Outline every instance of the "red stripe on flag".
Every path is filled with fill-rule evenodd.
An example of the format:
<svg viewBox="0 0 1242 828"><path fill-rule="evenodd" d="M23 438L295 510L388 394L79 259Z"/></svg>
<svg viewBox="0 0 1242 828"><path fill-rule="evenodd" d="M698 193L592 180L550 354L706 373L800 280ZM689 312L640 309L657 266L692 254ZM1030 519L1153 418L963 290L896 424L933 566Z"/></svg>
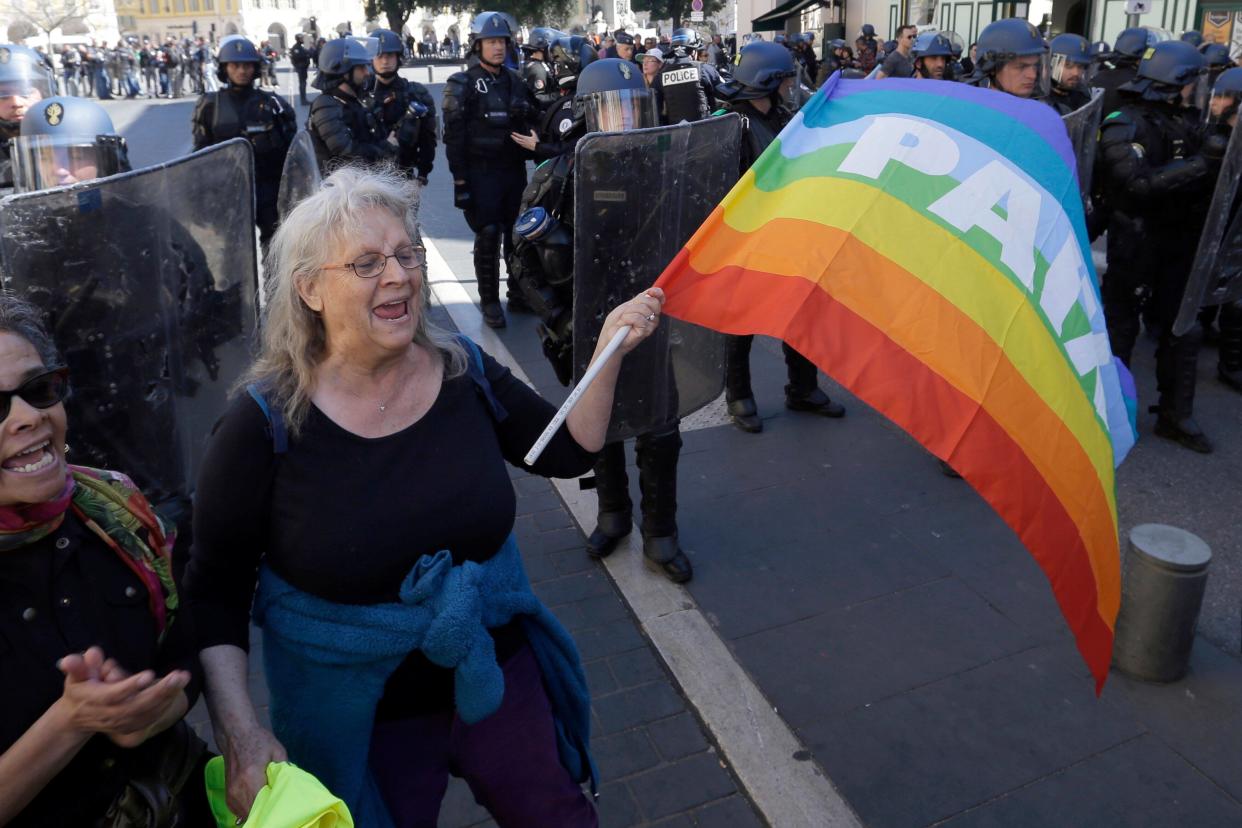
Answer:
<svg viewBox="0 0 1242 828"><path fill-rule="evenodd" d="M683 250L666 271L668 284L661 284L668 296L663 312L684 320L732 334L763 334L783 339L860 398L899 425L936 455L946 459L958 433L961 439L952 457L955 467L1013 529L1044 571L1084 658L1096 680L1097 694L1102 688L1111 661L1113 632L1099 612L1099 596L1083 537L1063 505L1015 441L985 410L884 334L808 280L731 268L706 276L693 271Z"/></svg>

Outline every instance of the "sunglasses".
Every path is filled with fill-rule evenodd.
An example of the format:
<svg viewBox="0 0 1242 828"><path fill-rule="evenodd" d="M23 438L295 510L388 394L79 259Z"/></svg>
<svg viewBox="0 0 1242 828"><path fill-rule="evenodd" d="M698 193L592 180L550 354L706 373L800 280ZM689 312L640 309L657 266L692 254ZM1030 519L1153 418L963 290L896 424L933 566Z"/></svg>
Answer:
<svg viewBox="0 0 1242 828"><path fill-rule="evenodd" d="M0 423L10 415L13 397L19 397L30 406L39 409L48 409L67 399L69 395L69 374L67 368L61 367L33 377L12 391L0 391Z"/></svg>

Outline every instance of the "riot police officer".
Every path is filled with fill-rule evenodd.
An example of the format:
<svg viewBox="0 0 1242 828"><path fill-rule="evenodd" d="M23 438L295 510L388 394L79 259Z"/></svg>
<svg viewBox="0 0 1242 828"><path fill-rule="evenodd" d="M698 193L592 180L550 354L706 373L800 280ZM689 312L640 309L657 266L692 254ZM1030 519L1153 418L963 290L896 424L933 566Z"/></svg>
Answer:
<svg viewBox="0 0 1242 828"><path fill-rule="evenodd" d="M104 108L92 101L73 97L50 97L33 104L21 122L19 134L11 143L14 189L19 192L36 191L101 178L130 170L126 140L118 134Z"/></svg>
<svg viewBox="0 0 1242 828"><path fill-rule="evenodd" d="M1205 59L1210 87L1214 89L1216 80L1223 72L1236 65L1232 59L1229 46L1217 43L1206 43L1199 48Z"/></svg>
<svg viewBox="0 0 1242 828"><path fill-rule="evenodd" d="M1048 93L1047 45L1038 30L1025 19L1007 18L990 23L978 36L975 74L965 83L986 88L991 88L1022 98L1038 98Z"/></svg>
<svg viewBox="0 0 1242 828"><path fill-rule="evenodd" d="M1066 33L1056 36L1049 45L1051 90L1049 95L1043 99L1062 116L1072 113L1091 102L1090 83L1094 65L1089 42L1079 35Z"/></svg>
<svg viewBox="0 0 1242 828"><path fill-rule="evenodd" d="M1242 300L1235 300L1221 305L1217 322L1219 327L1219 358L1217 368L1219 378L1228 387L1242 394ZM1242 100L1242 68L1235 67L1224 71L1214 83L1207 113L1209 133L1215 133L1226 140L1237 126L1239 111ZM1227 207L1230 211L1230 226L1237 226L1242 202L1235 191L1234 202Z"/></svg>
<svg viewBox="0 0 1242 828"><path fill-rule="evenodd" d="M367 103L383 136L393 135L397 140L398 165L425 187L433 167L437 140L435 104L429 92L422 84L400 77L398 72L405 47L399 36L390 30L376 29L369 35L377 41L377 53L373 61L374 74Z"/></svg>
<svg viewBox="0 0 1242 828"><path fill-rule="evenodd" d="M532 153L538 162L558 157L571 149L581 133L582 117L580 106L576 112L574 94L578 76L582 69L598 59L596 51L583 36L561 36L553 42L550 50L554 60L556 84L560 95L556 101L545 108L538 126L527 135L513 135L512 139L522 147ZM514 297L510 296L510 304L514 302ZM521 301L524 294L517 296Z"/></svg>
<svg viewBox="0 0 1242 828"><path fill-rule="evenodd" d="M1102 181L1112 211L1108 228L1108 268L1100 288L1113 352L1129 365L1144 306L1160 337L1156 356L1159 397L1155 433L1202 453L1210 453L1213 446L1192 417L1198 354L1203 334L1198 324L1182 336L1174 336L1171 329L1184 294L1202 224L1204 208L1225 146L1217 135L1201 144L1199 115L1188 103L1205 70L1203 57L1193 46L1182 41L1167 41L1154 45L1139 64L1134 81L1120 88L1121 108L1107 115L1101 126L1099 152Z"/></svg>
<svg viewBox="0 0 1242 828"><path fill-rule="evenodd" d="M915 77L923 79L944 80L953 80L947 74L947 69L954 56L954 45L944 34L929 31L919 35L911 51L911 55L915 72Z"/></svg>
<svg viewBox="0 0 1242 828"><path fill-rule="evenodd" d="M636 437L635 447L639 481L643 553L647 564L676 583L684 583L693 576L691 563L679 545L677 523L677 472L681 442L678 419L667 421ZM588 132L614 132L656 124L655 98L634 63L617 58L599 60L584 68L578 79L575 98ZM607 557L631 530L632 520L624 442L615 442L605 445L594 468L598 502L597 525L588 538L587 553L595 558Z"/></svg>
<svg viewBox="0 0 1242 828"><path fill-rule="evenodd" d="M52 94L53 81L38 53L26 46L14 44L0 44L0 188L13 187L13 176L10 159L10 142L19 135L22 121L28 109Z"/></svg>
<svg viewBox="0 0 1242 828"><path fill-rule="evenodd" d="M295 44L289 51L289 57L298 79L299 95L299 100L302 105L308 105L306 90L308 72L311 61L311 55L304 43L304 34L296 34L295 39Z"/></svg>
<svg viewBox="0 0 1242 828"><path fill-rule="evenodd" d="M671 40L671 58L667 59L653 86L656 91L663 122L671 124L705 119L716 107L715 92L707 75L694 57L702 42L697 32L689 28L674 29Z"/></svg>
<svg viewBox="0 0 1242 828"><path fill-rule="evenodd" d="M284 160L297 128L294 111L280 96L255 87L256 74L261 64L261 55L247 38L238 37L223 43L217 53L217 76L223 85L221 90L200 96L192 116L193 148L197 150L238 137L245 137L254 149L256 222L259 228L261 243L265 249L278 224L277 202Z"/></svg>
<svg viewBox="0 0 1242 828"><path fill-rule="evenodd" d="M363 103L368 78L371 73L371 55L363 44L352 38L347 37L326 42L320 50L314 86L324 92L311 103L306 129L311 133L321 171L327 171L330 163L357 160L373 162L386 160L396 156L397 140L382 133L371 111Z"/></svg>
<svg viewBox="0 0 1242 828"><path fill-rule="evenodd" d="M514 38L507 17L497 12L482 12L471 21L470 48L478 63L448 78L443 95L444 141L449 167L454 180L454 205L464 212L467 223L475 234L473 257L484 323L496 329L507 324L499 300L499 265L502 247L507 258L512 246L511 231L526 183L525 163L531 154L510 137L528 134L538 111L538 104L519 74L503 65ZM512 307L520 291L510 277L508 294Z"/></svg>
<svg viewBox="0 0 1242 828"><path fill-rule="evenodd" d="M549 51L552 41L561 36L558 31L545 27L538 27L531 31L530 39L521 46L525 59L522 69L522 76L542 109L554 104L561 96L549 59Z"/></svg>
<svg viewBox="0 0 1242 828"><path fill-rule="evenodd" d="M745 173L774 140L794 114L783 105L797 79L797 71L792 53L779 44L760 41L743 47L732 80L717 88L725 109L742 116L745 127L742 143L741 172ZM744 431L754 433L762 432L762 421L759 417L751 385L749 361L754 336L728 336L726 371L726 395L727 409L735 424ZM815 365L786 343L782 343L788 378L785 393L787 408L837 418L844 416L844 407L830 400L817 384L818 371Z"/></svg>
<svg viewBox="0 0 1242 828"><path fill-rule="evenodd" d="M1117 109L1120 102L1118 90L1124 85L1134 80L1138 64L1149 46L1149 35L1146 29L1139 27L1132 27L1124 30L1120 33L1107 59L1108 67L1099 70L1093 80L1093 86L1104 90L1102 110L1106 116Z"/></svg>

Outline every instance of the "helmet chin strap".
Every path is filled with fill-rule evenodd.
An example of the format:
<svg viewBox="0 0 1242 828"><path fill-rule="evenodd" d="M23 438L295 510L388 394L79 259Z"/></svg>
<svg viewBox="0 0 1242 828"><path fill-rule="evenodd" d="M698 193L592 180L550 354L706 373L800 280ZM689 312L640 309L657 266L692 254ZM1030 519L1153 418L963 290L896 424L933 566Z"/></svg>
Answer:
<svg viewBox="0 0 1242 828"><path fill-rule="evenodd" d="M399 72L396 70L386 72L377 72L375 73L377 77L387 81L391 80L397 76Z"/></svg>

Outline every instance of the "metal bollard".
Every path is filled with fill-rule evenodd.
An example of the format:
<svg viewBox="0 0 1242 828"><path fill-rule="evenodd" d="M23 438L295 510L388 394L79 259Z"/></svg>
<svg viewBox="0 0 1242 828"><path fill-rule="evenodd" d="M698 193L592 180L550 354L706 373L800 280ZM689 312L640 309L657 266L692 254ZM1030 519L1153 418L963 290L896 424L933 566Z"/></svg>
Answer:
<svg viewBox="0 0 1242 828"><path fill-rule="evenodd" d="M1138 679L1155 682L1172 682L1182 677L1187 669L1207 579L1211 550L1202 539L1184 530L1162 524L1144 524L1132 528L1129 537L1129 565L1122 589L1121 605L1115 631L1114 664L1121 672Z"/></svg>
<svg viewBox="0 0 1242 828"><path fill-rule="evenodd" d="M427 66L428 80L429 84L433 83L433 67L430 65Z"/></svg>

